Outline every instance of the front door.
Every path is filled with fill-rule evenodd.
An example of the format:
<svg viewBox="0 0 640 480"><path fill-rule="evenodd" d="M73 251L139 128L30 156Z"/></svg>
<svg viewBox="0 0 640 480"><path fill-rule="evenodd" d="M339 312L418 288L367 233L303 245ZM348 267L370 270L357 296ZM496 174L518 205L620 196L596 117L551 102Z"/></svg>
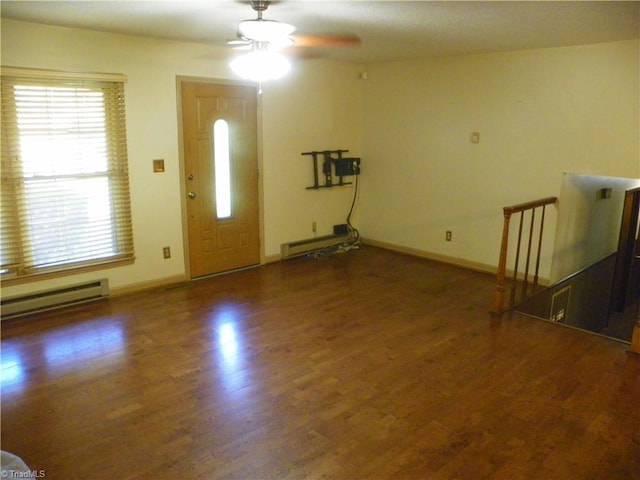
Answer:
<svg viewBox="0 0 640 480"><path fill-rule="evenodd" d="M187 211L189 261L191 278L198 277L258 264L260 260L257 143L257 108L256 91L255 87L186 82L181 83L185 187Z"/></svg>

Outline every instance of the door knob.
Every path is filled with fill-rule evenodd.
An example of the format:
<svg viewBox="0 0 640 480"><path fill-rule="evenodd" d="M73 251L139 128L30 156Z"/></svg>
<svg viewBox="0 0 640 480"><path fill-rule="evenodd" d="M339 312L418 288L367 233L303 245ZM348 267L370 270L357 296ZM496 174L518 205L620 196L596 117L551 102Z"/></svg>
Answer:
<svg viewBox="0 0 640 480"><path fill-rule="evenodd" d="M188 198L193 200L194 199L196 198L196 193L194 192L188 192Z"/></svg>

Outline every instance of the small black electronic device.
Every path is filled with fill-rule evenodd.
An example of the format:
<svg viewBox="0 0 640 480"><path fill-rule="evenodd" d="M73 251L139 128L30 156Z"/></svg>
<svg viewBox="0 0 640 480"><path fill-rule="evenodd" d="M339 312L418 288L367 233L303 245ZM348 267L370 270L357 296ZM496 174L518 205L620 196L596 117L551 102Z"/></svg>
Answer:
<svg viewBox="0 0 640 480"><path fill-rule="evenodd" d="M345 176L360 175L360 158L353 158L342 158L334 160L335 164L336 176Z"/></svg>
<svg viewBox="0 0 640 480"><path fill-rule="evenodd" d="M349 232L348 228L348 224L339 224L333 226L333 231L334 235L347 235Z"/></svg>

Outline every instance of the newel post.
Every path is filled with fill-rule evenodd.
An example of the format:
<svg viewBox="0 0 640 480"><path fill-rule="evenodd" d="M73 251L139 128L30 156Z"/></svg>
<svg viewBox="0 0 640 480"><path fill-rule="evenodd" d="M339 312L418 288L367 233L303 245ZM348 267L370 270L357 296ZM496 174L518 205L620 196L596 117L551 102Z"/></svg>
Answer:
<svg viewBox="0 0 640 480"><path fill-rule="evenodd" d="M507 253L508 245L509 229L511 213L510 209L504 208L504 220L501 247L498 266L496 287L492 309L491 311L498 314L503 312L504 307L504 298L506 271Z"/></svg>

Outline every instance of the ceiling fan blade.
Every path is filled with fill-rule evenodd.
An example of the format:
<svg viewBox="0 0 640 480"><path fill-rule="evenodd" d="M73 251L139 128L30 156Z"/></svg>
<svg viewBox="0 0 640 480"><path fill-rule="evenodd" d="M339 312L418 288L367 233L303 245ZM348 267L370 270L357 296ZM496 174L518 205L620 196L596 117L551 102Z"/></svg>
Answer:
<svg viewBox="0 0 640 480"><path fill-rule="evenodd" d="M337 46L352 47L360 46L362 42L358 36L354 35L312 35L294 34L290 36L293 39L295 47L333 47Z"/></svg>

